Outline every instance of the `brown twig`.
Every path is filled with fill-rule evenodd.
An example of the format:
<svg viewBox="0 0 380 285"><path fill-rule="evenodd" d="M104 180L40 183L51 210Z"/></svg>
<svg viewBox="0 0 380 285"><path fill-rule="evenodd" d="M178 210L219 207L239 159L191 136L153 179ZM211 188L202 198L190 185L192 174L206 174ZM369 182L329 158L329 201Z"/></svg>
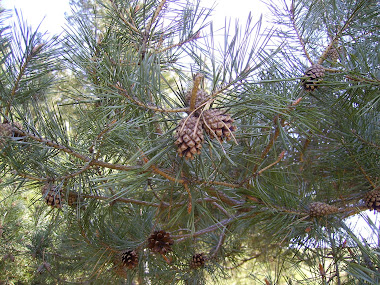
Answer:
<svg viewBox="0 0 380 285"><path fill-rule="evenodd" d="M161 201L161 203L153 203L139 200L127 198L123 198L121 197L113 199L112 197L108 197L97 195L93 195L83 194L85 195L81 195L81 197L86 198L100 200L110 200L117 201L125 203L129 203L141 205L145 206L156 207L169 207L169 204Z"/></svg>
<svg viewBox="0 0 380 285"><path fill-rule="evenodd" d="M258 170L257 175L260 175L265 171L277 164L282 160L285 154L285 151L282 151L279 156L277 160L269 165L265 167L259 171Z"/></svg>
<svg viewBox="0 0 380 285"><path fill-rule="evenodd" d="M192 112L194 111L195 107L196 100L197 96L197 94L199 87L201 81L203 77L203 74L199 73L195 76L194 80L191 95L190 103L190 107L189 111Z"/></svg>
<svg viewBox="0 0 380 285"><path fill-rule="evenodd" d="M110 0L110 1L112 4L115 10L118 14L121 20L135 32L141 34L141 32L131 23L126 20L121 13L122 12L119 12L115 3L113 0Z"/></svg>
<svg viewBox="0 0 380 285"><path fill-rule="evenodd" d="M11 92L10 97L8 101L6 110L5 111L4 116L6 119L9 115L10 110L12 105L13 100L15 96L19 86L19 84L22 78L29 63L32 58L40 49L40 48L35 52L33 52L34 48L32 51L26 58L24 63L22 64L19 72L14 85Z"/></svg>
<svg viewBox="0 0 380 285"><path fill-rule="evenodd" d="M141 107L151 110L155 112L174 113L182 112L186 112L190 109L189 108L185 108L169 109L160 108L152 104L150 104L148 105L134 98L128 94L128 91L123 88L118 84L114 85L110 85L113 87L119 90L121 95L122 95L128 99L132 102Z"/></svg>
<svg viewBox="0 0 380 285"><path fill-rule="evenodd" d="M219 250L224 242L225 238L225 235L226 227L224 227L221 234L220 235L218 243L212 254L211 253L209 259L211 259L215 258Z"/></svg>
<svg viewBox="0 0 380 285"><path fill-rule="evenodd" d="M139 169L137 167L108 163L103 161L97 160L92 160L91 158L77 152L65 146L59 144L55 142L35 135L16 128L14 128L14 132L21 136L23 136L33 140L36 141L40 142L48 146L53 148L71 155L83 161L87 162L91 162L90 165L96 165L102 167L119 170L128 171Z"/></svg>
<svg viewBox="0 0 380 285"><path fill-rule="evenodd" d="M255 254L248 258L242 260L241 262L234 266L230 267L225 267L225 269L232 270L233 270L241 266L247 262L253 259L257 258L262 255L262 253L258 253L256 254Z"/></svg>
<svg viewBox="0 0 380 285"><path fill-rule="evenodd" d="M155 51L158 53L162 53L173 48L177 47L181 47L183 45L199 38L200 32L197 32L197 33L183 41L180 42L169 46L162 49Z"/></svg>
<svg viewBox="0 0 380 285"><path fill-rule="evenodd" d="M184 187L188 194L188 205L187 212L190 214L192 210L192 196L189 188L187 183L182 184L184 185Z"/></svg>
<svg viewBox="0 0 380 285"><path fill-rule="evenodd" d="M357 134L356 130L354 130L352 129L351 131L355 136L356 137L360 140L366 144L367 144L378 149L380 149L380 146L372 142L370 142L366 140Z"/></svg>
<svg viewBox="0 0 380 285"><path fill-rule="evenodd" d="M293 28L296 33L298 39L303 49L305 55L309 61L312 66L313 62L310 57L306 49L305 43L304 42L301 36L297 27L295 19L295 15L294 0L293 0L291 4L290 11L286 5L286 8L288 11Z"/></svg>

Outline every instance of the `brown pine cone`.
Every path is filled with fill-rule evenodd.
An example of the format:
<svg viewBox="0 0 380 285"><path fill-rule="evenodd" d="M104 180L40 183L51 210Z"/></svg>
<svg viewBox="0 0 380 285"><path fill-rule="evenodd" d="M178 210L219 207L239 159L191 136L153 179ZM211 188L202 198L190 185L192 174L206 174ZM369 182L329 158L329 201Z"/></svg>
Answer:
<svg viewBox="0 0 380 285"><path fill-rule="evenodd" d="M178 146L177 151L180 157L185 157L185 159L193 159L195 154L199 154L202 147L203 139L204 141L202 124L199 118L194 116L189 116L181 120L177 129L175 137L176 139L175 144Z"/></svg>
<svg viewBox="0 0 380 285"><path fill-rule="evenodd" d="M312 91L316 89L317 89L319 83L321 83L325 74L325 68L321 65L317 64L314 64L305 71L305 73L304 77L308 77L307 78L302 80L302 82L303 86L306 91Z"/></svg>
<svg viewBox="0 0 380 285"><path fill-rule="evenodd" d="M232 133L237 129L233 124L234 120L232 119L230 115L226 114L220 110L207 110L202 113L203 121L203 125L206 132L211 138L217 138L221 143L224 139L229 140L233 137Z"/></svg>
<svg viewBox="0 0 380 285"><path fill-rule="evenodd" d="M205 259L204 253L200 253L192 256L192 258L190 262L190 268L195 269L204 266L204 265L206 261L206 257Z"/></svg>
<svg viewBox="0 0 380 285"><path fill-rule="evenodd" d="M135 268L138 264L138 254L133 250L126 250L128 251L124 251L121 255L121 261L123 265L130 269L131 269Z"/></svg>
<svg viewBox="0 0 380 285"><path fill-rule="evenodd" d="M372 210L380 212L380 190L378 190L376 189L369 192L365 195L365 202L367 207Z"/></svg>
<svg viewBox="0 0 380 285"><path fill-rule="evenodd" d="M67 204L72 207L74 207L83 202L83 198L81 198L77 192L73 191L69 191L67 199Z"/></svg>
<svg viewBox="0 0 380 285"><path fill-rule="evenodd" d="M335 207L322 202L314 202L309 204L309 213L310 217L321 217L334 213L338 211L338 208Z"/></svg>
<svg viewBox="0 0 380 285"><path fill-rule="evenodd" d="M170 237L170 234L162 230L158 231L155 231L148 239L148 248L154 252L165 254L169 251L173 251L172 250L171 246L174 244L174 240Z"/></svg>
<svg viewBox="0 0 380 285"><path fill-rule="evenodd" d="M207 92L201 89L198 89L196 95L195 108L197 108L203 103L209 99L210 97ZM186 93L186 98L185 98L188 105L190 106L190 103L192 94L192 90L191 90Z"/></svg>
<svg viewBox="0 0 380 285"><path fill-rule="evenodd" d="M19 137L14 131L15 128L20 128L21 130L22 125L16 122L12 124L10 123L1 123L0 126L0 149L4 147L6 143L7 138L14 137Z"/></svg>
<svg viewBox="0 0 380 285"><path fill-rule="evenodd" d="M63 198L62 193L60 189L54 185L50 183L48 183L44 185L41 190L42 195L45 199L46 203L50 206L56 208L62 208L63 200Z"/></svg>

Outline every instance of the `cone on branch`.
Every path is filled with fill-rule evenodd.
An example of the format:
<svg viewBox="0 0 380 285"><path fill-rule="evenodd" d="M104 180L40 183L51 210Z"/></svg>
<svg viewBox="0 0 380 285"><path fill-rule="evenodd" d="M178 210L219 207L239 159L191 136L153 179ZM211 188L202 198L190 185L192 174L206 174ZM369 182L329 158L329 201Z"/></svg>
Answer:
<svg viewBox="0 0 380 285"><path fill-rule="evenodd" d="M207 92L202 89L198 89L196 94L195 107L196 108L198 108L200 106L206 101L210 98L210 96ZM192 95L192 90L190 90L186 93L186 97L185 98L188 105L190 106L190 103ZM197 110L196 113L199 114L199 110Z"/></svg>
<svg viewBox="0 0 380 285"><path fill-rule="evenodd" d="M134 250L127 250L121 253L121 261L122 265L130 269L131 269L135 268L138 264L138 255L136 251Z"/></svg>
<svg viewBox="0 0 380 285"><path fill-rule="evenodd" d="M367 207L372 210L380 212L380 190L376 189L369 192L365 195L365 202Z"/></svg>
<svg viewBox="0 0 380 285"><path fill-rule="evenodd" d="M202 113L203 121L203 125L206 132L211 138L215 138L222 142L225 138L228 142L233 136L233 132L237 129L233 124L234 120L232 119L230 115L226 114L220 110L207 110Z"/></svg>
<svg viewBox="0 0 380 285"><path fill-rule="evenodd" d="M200 253L192 256L192 258L190 262L190 268L193 269L199 268L205 265L206 259L204 253Z"/></svg>
<svg viewBox="0 0 380 285"><path fill-rule="evenodd" d="M333 45L327 53L327 58L333 62L336 63L339 57L338 47L337 49L335 46L334 46Z"/></svg>
<svg viewBox="0 0 380 285"><path fill-rule="evenodd" d="M323 80L323 78L325 74L325 69L322 65L316 64L314 64L308 68L305 72L304 77L308 77L302 80L303 88L307 91L313 91L318 88L318 84L320 84Z"/></svg>
<svg viewBox="0 0 380 285"><path fill-rule="evenodd" d="M18 128L21 129L21 125L18 123L16 122L12 124L10 123L1 123L0 126L0 149L1 149L5 146L7 138L15 137L19 137L19 135L18 134L14 132L14 128Z"/></svg>
<svg viewBox="0 0 380 285"><path fill-rule="evenodd" d="M329 215L334 213L338 211L338 208L334 206L321 202L314 202L309 204L309 213L310 217L321 217Z"/></svg>
<svg viewBox="0 0 380 285"><path fill-rule="evenodd" d="M58 188L58 187L51 183L48 183L44 185L41 190L42 196L44 197L46 204L54 208L62 208L63 202L63 197L61 189Z"/></svg>
<svg viewBox="0 0 380 285"><path fill-rule="evenodd" d="M175 143L177 146L177 151L180 157L184 157L186 159L193 159L195 154L200 154L202 146L204 140L203 131L202 125L199 118L195 116L189 116L182 119L179 124L176 133L175 137L176 139Z"/></svg>
<svg viewBox="0 0 380 285"><path fill-rule="evenodd" d="M72 207L74 207L82 203L83 201L83 199L78 195L80 194L74 191L69 191L67 199L67 204Z"/></svg>
<svg viewBox="0 0 380 285"><path fill-rule="evenodd" d="M174 240L170 237L170 234L162 230L158 231L155 231L148 239L148 247L151 251L163 254L164 256L168 251L172 251L172 250L171 246L174 244Z"/></svg>

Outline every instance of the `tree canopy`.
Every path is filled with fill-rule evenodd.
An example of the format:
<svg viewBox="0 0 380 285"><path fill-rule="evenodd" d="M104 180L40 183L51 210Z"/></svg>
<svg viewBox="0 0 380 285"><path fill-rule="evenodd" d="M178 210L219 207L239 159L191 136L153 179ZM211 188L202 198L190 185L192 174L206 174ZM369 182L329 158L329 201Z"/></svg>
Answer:
<svg viewBox="0 0 380 285"><path fill-rule="evenodd" d="M217 42L210 18L212 9L203 6L200 0L152 0L136 1L109 0L105 1L72 1L73 10L64 35L49 37L28 27L19 16L11 27L6 25L7 11L0 12L0 113L2 121L0 125L0 237L1 243L0 284L193 284L213 284L228 279L242 268L248 284L379 284L379 230L370 218L365 219L374 240L364 240L347 219L368 210L380 211L379 167L379 103L380 93L379 2L372 0L314 0L266 1L272 15L270 28L262 28L262 18L254 19L249 13L245 27L226 21L223 40Z"/></svg>

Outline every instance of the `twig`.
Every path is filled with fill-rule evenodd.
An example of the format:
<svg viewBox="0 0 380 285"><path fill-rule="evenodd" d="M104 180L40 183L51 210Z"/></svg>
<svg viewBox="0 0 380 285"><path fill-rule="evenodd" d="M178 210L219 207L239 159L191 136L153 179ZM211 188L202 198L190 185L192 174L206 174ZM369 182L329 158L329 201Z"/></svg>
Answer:
<svg viewBox="0 0 380 285"><path fill-rule="evenodd" d="M222 232L219 238L218 244L217 245L215 249L212 254L211 254L209 258L211 259L215 258L219 250L224 242L225 238L225 235L226 227L224 227Z"/></svg>
<svg viewBox="0 0 380 285"><path fill-rule="evenodd" d="M355 136L356 137L363 142L378 149L380 149L380 146L372 142L370 142L366 140L357 134L356 130L354 130L352 129L351 131Z"/></svg>
<svg viewBox="0 0 380 285"><path fill-rule="evenodd" d="M200 73L197 73L195 77L191 94L190 104L190 108L189 111L192 112L194 111L195 107L196 100L197 96L198 88L199 90L199 85L203 77L204 76Z"/></svg>
<svg viewBox="0 0 380 285"><path fill-rule="evenodd" d="M162 49L156 51L157 53L161 53L166 52L166 51L176 47L180 47L185 44L194 40L198 39L200 34L200 32L197 33L185 40L178 43L174 44Z"/></svg>
<svg viewBox="0 0 380 285"><path fill-rule="evenodd" d="M127 90L124 89L118 84L114 85L110 85L113 87L119 90L121 95L122 95L137 105L146 109L149 109L156 112L175 113L182 112L186 112L190 109L189 108L185 108L169 109L160 108L152 104L146 105L148 104L143 103L129 95Z"/></svg>
<svg viewBox="0 0 380 285"><path fill-rule="evenodd" d="M33 49L31 53L26 57L25 61L22 65L20 69L19 73L17 77L14 85L11 92L10 97L8 101L7 107L4 114L4 117L7 118L9 114L12 103L19 86L19 84L22 78L29 63L29 62L32 58L40 49L40 47L36 52L32 52L36 49ZM38 46L34 47L37 48Z"/></svg>
<svg viewBox="0 0 380 285"><path fill-rule="evenodd" d="M166 2L166 0L162 0L158 6L157 7L153 16L150 20L147 26L145 31L146 35L149 35L150 33L150 31L154 21L156 20L162 10L162 9Z"/></svg>
<svg viewBox="0 0 380 285"><path fill-rule="evenodd" d="M182 184L184 185L184 187L188 194L188 205L187 212L190 214L192 210L192 196L189 188L187 183Z"/></svg>
<svg viewBox="0 0 380 285"><path fill-rule="evenodd" d="M125 19L121 13L122 12L119 12L115 3L113 0L110 0L110 1L112 4L115 10L119 15L119 16L124 23L128 26L135 32L141 34L141 32L132 24Z"/></svg>
<svg viewBox="0 0 380 285"><path fill-rule="evenodd" d="M313 62L310 57L306 49L305 43L304 42L302 38L296 25L295 19L294 8L294 0L293 0L291 4L290 10L289 12L287 5L286 8L288 11L291 21L294 31L295 31L299 41L303 49L305 55L311 64L313 64Z"/></svg>
<svg viewBox="0 0 380 285"><path fill-rule="evenodd" d="M281 152L277 160L264 168L257 172L257 175L261 175L263 172L277 164L282 160L285 154L285 150Z"/></svg>
<svg viewBox="0 0 380 285"><path fill-rule="evenodd" d="M50 147L52 147L58 150L69 154L83 161L87 162L91 162L90 165L95 165L107 168L126 171L129 171L138 169L137 167L108 163L103 161L97 160L93 160L90 158L77 152L72 150L69 148L52 141L35 135L16 128L14 128L14 132L21 136L23 136L42 143Z"/></svg>
<svg viewBox="0 0 380 285"><path fill-rule="evenodd" d="M346 146L347 151L350 156L354 161L366 179L371 185L374 188L372 189L377 189L377 187L375 183L374 183L366 172L356 159L352 154L348 147ZM345 144L344 140L342 140L343 145Z"/></svg>
<svg viewBox="0 0 380 285"><path fill-rule="evenodd" d="M240 215L234 216L230 218L223 220L215 224L208 227L197 232L188 234L176 235L172 236L173 238L178 239L176 242L180 242L185 240L187 238L193 238L210 232L214 231L231 223L231 222L240 218L242 218L246 215L242 214Z"/></svg>
<svg viewBox="0 0 380 285"><path fill-rule="evenodd" d="M161 201L161 203L154 203L138 200L134 199L126 198L119 197L119 198L112 199L112 197L108 197L96 195L91 195L83 194L85 195L81 195L81 197L86 198L100 200L110 200L117 201L125 203L129 203L147 206L154 207L169 207L169 204Z"/></svg>
<svg viewBox="0 0 380 285"><path fill-rule="evenodd" d="M245 263L253 259L257 258L262 255L262 253L258 253L254 255L253 255L250 257L242 260L241 262L234 266L230 267L225 267L225 269L232 270L236 269L236 268L241 266Z"/></svg>

